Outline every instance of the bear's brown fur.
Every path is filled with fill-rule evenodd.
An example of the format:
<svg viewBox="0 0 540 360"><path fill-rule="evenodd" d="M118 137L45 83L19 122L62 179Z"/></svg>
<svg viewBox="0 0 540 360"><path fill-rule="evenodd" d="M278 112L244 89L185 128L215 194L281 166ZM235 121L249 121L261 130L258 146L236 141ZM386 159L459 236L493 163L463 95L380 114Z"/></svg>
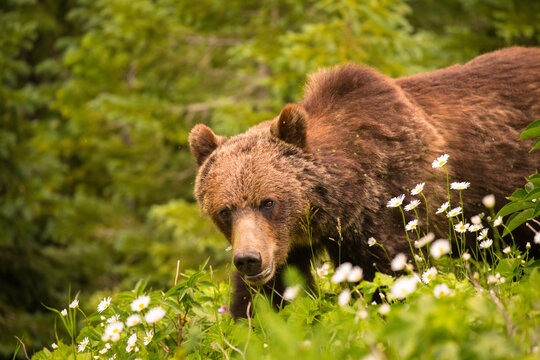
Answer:
<svg viewBox="0 0 540 360"><path fill-rule="evenodd" d="M276 119L259 124L243 134L228 139L216 135L204 125L195 126L190 135L191 150L199 166L195 192L202 210L211 217L233 246L235 266L243 271L234 275L236 289L231 310L233 317L245 317L250 297L246 284L257 285L274 292L274 303L280 303L283 286L279 275L286 264L297 266L310 282L311 247L316 252L326 250L336 266L347 261L362 267L366 278L371 279L376 270L389 271L388 260L380 248L368 246L367 240L373 236L385 247L391 257L400 252L409 253L400 210L385 207L388 200L413 188L418 182L426 182L424 192L429 200L430 228L442 237L448 229L447 218L434 212L447 198L445 170L431 168L432 161L442 154L451 155L447 167L452 181L469 181L472 187L464 192L465 209L469 216L480 211L479 204L484 195L494 193L498 204L540 166L539 154L527 154L532 142L517 140L522 129L540 116L540 48L509 48L480 56L467 63L428 73L393 80L370 68L351 64L320 71L310 77L303 100L298 104L287 105ZM311 245L301 225L309 205L313 209Z"/></svg>

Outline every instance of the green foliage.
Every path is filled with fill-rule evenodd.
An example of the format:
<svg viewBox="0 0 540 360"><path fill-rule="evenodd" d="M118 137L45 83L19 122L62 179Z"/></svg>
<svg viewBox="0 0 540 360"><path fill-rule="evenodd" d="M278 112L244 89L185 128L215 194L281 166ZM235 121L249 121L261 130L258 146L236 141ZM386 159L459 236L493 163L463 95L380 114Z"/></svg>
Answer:
<svg viewBox="0 0 540 360"><path fill-rule="evenodd" d="M229 136L276 115L285 103L298 101L306 75L320 67L351 61L368 64L391 76L400 76L464 61L481 52L512 44L539 45L538 1L453 1L413 0L359 1L337 0L312 1L276 0L259 2L208 0L192 1L148 0L9 0L0 2L0 278L0 357L9 357L17 345L14 334L23 339L29 352L45 346L54 335L50 314L40 303L58 308L68 296L67 289L81 290L81 304L97 305L98 299L111 292L132 288L138 280L151 274L149 287L162 288L171 283L171 272L180 258L183 273L210 256L215 279L223 279L223 266L227 261L226 245L207 219L201 219L192 195L195 167L188 150L187 133L196 122L206 123L219 133ZM186 343L194 348L205 335L204 328L194 329ZM60 350L49 353L55 358L68 358Z"/></svg>
<svg viewBox="0 0 540 360"><path fill-rule="evenodd" d="M536 137L537 138L533 146L530 151L532 152L540 147L540 119L538 120L537 120L531 124L525 129L520 136L520 140L525 139L532 138Z"/></svg>

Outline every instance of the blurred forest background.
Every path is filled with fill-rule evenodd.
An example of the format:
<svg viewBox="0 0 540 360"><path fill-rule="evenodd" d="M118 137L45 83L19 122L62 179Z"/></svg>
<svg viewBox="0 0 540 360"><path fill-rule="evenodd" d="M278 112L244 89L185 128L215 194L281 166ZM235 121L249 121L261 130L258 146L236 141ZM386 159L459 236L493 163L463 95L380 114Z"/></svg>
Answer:
<svg viewBox="0 0 540 360"><path fill-rule="evenodd" d="M192 193L195 165L188 151L187 136L191 127L198 122L209 124L219 134L232 135L278 114L284 103L299 101L306 75L320 67L351 61L367 64L390 76L407 75L469 60L477 54L512 45L540 45L540 2L536 0L264 0L1 0L0 5L0 358L8 357L15 347L15 334L23 339L31 353L54 341L53 315L41 303L61 309L67 306L69 287L72 294L81 291L81 304L91 312L107 291L131 288L140 278L149 278L154 289L173 284L177 258L182 260L182 269L194 267L208 257L217 268L228 261L227 244L206 219L201 218Z"/></svg>

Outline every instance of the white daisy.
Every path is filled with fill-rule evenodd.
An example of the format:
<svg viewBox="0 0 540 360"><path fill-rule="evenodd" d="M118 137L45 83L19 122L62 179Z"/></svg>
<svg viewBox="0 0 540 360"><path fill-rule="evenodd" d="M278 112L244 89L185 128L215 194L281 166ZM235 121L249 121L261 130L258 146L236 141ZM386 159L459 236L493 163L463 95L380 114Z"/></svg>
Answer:
<svg viewBox="0 0 540 360"><path fill-rule="evenodd" d="M350 282L357 282L361 280L363 276L363 269L358 266L354 266L351 270L348 275L347 281Z"/></svg>
<svg viewBox="0 0 540 360"><path fill-rule="evenodd" d="M126 320L126 325L129 327L135 326L141 322L142 321L141 317L137 314L132 314L134 315L130 315Z"/></svg>
<svg viewBox="0 0 540 360"><path fill-rule="evenodd" d="M327 276L330 268L330 264L326 263L325 263L321 265L323 266L317 268L317 272L318 276L322 277Z"/></svg>
<svg viewBox="0 0 540 360"><path fill-rule="evenodd" d="M484 228L483 227L481 224L474 224L472 225L468 228L469 232L477 232Z"/></svg>
<svg viewBox="0 0 540 360"><path fill-rule="evenodd" d="M107 323L111 323L119 321L120 317L120 315L118 314L116 314L112 316L108 319L107 318Z"/></svg>
<svg viewBox="0 0 540 360"><path fill-rule="evenodd" d="M450 184L450 188L454 190L464 190L470 187L470 183L468 182L454 182Z"/></svg>
<svg viewBox="0 0 540 360"><path fill-rule="evenodd" d="M411 195L416 195L420 194L423 190L425 183L419 183L421 184L417 184L415 188L411 190Z"/></svg>
<svg viewBox="0 0 540 360"><path fill-rule="evenodd" d="M345 262L340 265L335 271L333 277L332 275L331 281L334 283L340 283L346 281L350 272L352 269L352 264L348 262Z"/></svg>
<svg viewBox="0 0 540 360"><path fill-rule="evenodd" d="M466 232L470 225L471 224L466 223L465 225L461 220L456 226L455 224L455 231L462 233Z"/></svg>
<svg viewBox="0 0 540 360"><path fill-rule="evenodd" d="M479 247L482 249L486 249L490 247L492 245L493 241L491 239L487 239L480 242Z"/></svg>
<svg viewBox="0 0 540 360"><path fill-rule="evenodd" d="M447 162L449 158L449 154L445 154L440 156L435 160L433 161L432 166L434 168L439 168L444 166Z"/></svg>
<svg viewBox="0 0 540 360"><path fill-rule="evenodd" d="M107 342L109 339L113 341L118 341L120 337L120 333L121 333L124 327L124 323L118 321L112 323L108 325L105 329L104 335L102 339Z"/></svg>
<svg viewBox="0 0 540 360"><path fill-rule="evenodd" d="M403 193L401 196L395 197L388 201L387 206L388 207L397 207L401 206L405 196Z"/></svg>
<svg viewBox="0 0 540 360"><path fill-rule="evenodd" d="M476 216L471 217L471 223L475 225L480 225L482 221L481 217L478 215L474 215Z"/></svg>
<svg viewBox="0 0 540 360"><path fill-rule="evenodd" d="M434 279L437 274L437 270L435 267L431 267L431 268L425 271L422 275L422 281L426 284L427 284L432 280Z"/></svg>
<svg viewBox="0 0 540 360"><path fill-rule="evenodd" d="M536 233L534 237L534 240L535 244L540 244L540 231Z"/></svg>
<svg viewBox="0 0 540 360"><path fill-rule="evenodd" d="M131 309L134 311L140 311L144 309L149 305L150 301L150 297L145 295L143 295L134 300L131 304Z"/></svg>
<svg viewBox="0 0 540 360"><path fill-rule="evenodd" d="M499 226L502 222L502 217L500 216L498 217L494 220L493 225L495 227Z"/></svg>
<svg viewBox="0 0 540 360"><path fill-rule="evenodd" d="M394 271L398 271L403 270L407 262L407 258L405 254L401 253L398 253L391 262L391 269Z"/></svg>
<svg viewBox="0 0 540 360"><path fill-rule="evenodd" d="M52 343L51 346L52 349L57 349L58 347L59 346L55 343Z"/></svg>
<svg viewBox="0 0 540 360"><path fill-rule="evenodd" d="M69 306L71 308L77 308L79 304L79 302L76 298Z"/></svg>
<svg viewBox="0 0 540 360"><path fill-rule="evenodd" d="M442 204L436 212L436 214L439 214L444 212L449 206L449 202L446 202Z"/></svg>
<svg viewBox="0 0 540 360"><path fill-rule="evenodd" d="M451 295L452 292L446 284L438 284L440 285L436 285L434 289L434 293L435 297L439 298Z"/></svg>
<svg viewBox="0 0 540 360"><path fill-rule="evenodd" d="M287 287L285 290L283 294L283 298L288 301L291 301L296 298L300 290L300 286L298 285L294 285L296 286Z"/></svg>
<svg viewBox="0 0 540 360"><path fill-rule="evenodd" d="M494 207L495 205L495 196L492 194L490 194L483 197L482 202L485 207L490 209Z"/></svg>
<svg viewBox="0 0 540 360"><path fill-rule="evenodd" d="M482 240L486 238L488 234L488 229L483 229L480 233L478 237L477 238L478 241Z"/></svg>
<svg viewBox="0 0 540 360"><path fill-rule="evenodd" d="M434 233L431 232L426 235L422 237L417 241L416 240L414 244L416 248L420 248L432 242L435 238L435 237Z"/></svg>
<svg viewBox="0 0 540 360"><path fill-rule="evenodd" d="M403 299L411 293L415 291L418 280L414 277L401 277L396 280L391 289L390 296L392 298L399 299Z"/></svg>
<svg viewBox="0 0 540 360"><path fill-rule="evenodd" d="M450 252L450 244L448 240L444 239L439 239L434 242L431 247L430 250L431 255L436 259L437 259L441 256L446 254Z"/></svg>
<svg viewBox="0 0 540 360"><path fill-rule="evenodd" d="M527 242L526 244L526 248L529 249L531 248L531 246L530 242Z"/></svg>
<svg viewBox="0 0 540 360"><path fill-rule="evenodd" d="M465 252L464 252L462 256L463 260L466 261L470 260L471 259L471 255L469 253Z"/></svg>
<svg viewBox="0 0 540 360"><path fill-rule="evenodd" d="M129 337L127 343L128 341L128 345L133 345L133 346L135 345L137 341L137 336L135 332L134 334L133 334Z"/></svg>
<svg viewBox="0 0 540 360"><path fill-rule="evenodd" d="M107 309L110 305L111 299L112 301L111 297L106 297L108 298L104 298L99 304L97 308L97 311L101 313L102 312Z"/></svg>
<svg viewBox="0 0 540 360"><path fill-rule="evenodd" d="M418 224L418 220L416 219L411 221L406 224L406 229L407 231L411 231L416 229Z"/></svg>
<svg viewBox="0 0 540 360"><path fill-rule="evenodd" d="M89 343L89 339L90 338L86 337L78 344L78 352L80 352L84 351L86 347Z"/></svg>
<svg viewBox="0 0 540 360"><path fill-rule="evenodd" d="M348 304L351 298L351 294L350 294L349 290L345 289L339 294L338 299L338 303L340 306L344 306Z"/></svg>
<svg viewBox="0 0 540 360"><path fill-rule="evenodd" d="M153 337L153 332L151 331L146 331L146 336L144 338L144 345L148 345L151 341Z"/></svg>
<svg viewBox="0 0 540 360"><path fill-rule="evenodd" d="M375 245L376 243L377 245L377 242L375 238L371 237L368 240L368 244L370 247Z"/></svg>
<svg viewBox="0 0 540 360"><path fill-rule="evenodd" d="M418 207L420 205L420 201L418 200L414 200L404 207L405 212L406 211L409 211L414 209Z"/></svg>
<svg viewBox="0 0 540 360"><path fill-rule="evenodd" d="M145 316L145 318L146 322L151 323L155 323L162 319L165 316L166 312L164 309L159 306L149 310Z"/></svg>
<svg viewBox="0 0 540 360"><path fill-rule="evenodd" d="M385 315L389 313L391 309L390 305L386 303L382 303L378 310L378 311L381 315Z"/></svg>
<svg viewBox="0 0 540 360"><path fill-rule="evenodd" d="M63 309L61 312L62 317L63 316L67 316L68 314L67 309Z"/></svg>
<svg viewBox="0 0 540 360"><path fill-rule="evenodd" d="M507 247L502 250L503 253L508 254L511 250L510 246Z"/></svg>
<svg viewBox="0 0 540 360"><path fill-rule="evenodd" d="M460 214L461 214L462 210L461 207L456 207L448 212L447 217L449 218L454 217Z"/></svg>

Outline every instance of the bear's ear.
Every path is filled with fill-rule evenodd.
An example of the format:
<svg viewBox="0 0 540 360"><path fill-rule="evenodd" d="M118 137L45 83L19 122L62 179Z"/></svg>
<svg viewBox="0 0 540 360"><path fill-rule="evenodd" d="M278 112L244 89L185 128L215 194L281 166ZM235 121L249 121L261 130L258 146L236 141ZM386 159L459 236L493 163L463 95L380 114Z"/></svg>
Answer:
<svg viewBox="0 0 540 360"><path fill-rule="evenodd" d="M308 116L306 112L301 106L294 104L288 104L283 109L278 117L271 126L270 130L271 134L279 139L296 146L302 149L306 149L306 140L307 118Z"/></svg>
<svg viewBox="0 0 540 360"><path fill-rule="evenodd" d="M211 129L206 126L202 124L198 124L194 126L189 135L189 140L190 148L191 152L196 160L199 167L204 161L215 149L226 141L226 137L222 136L217 136L213 133Z"/></svg>

